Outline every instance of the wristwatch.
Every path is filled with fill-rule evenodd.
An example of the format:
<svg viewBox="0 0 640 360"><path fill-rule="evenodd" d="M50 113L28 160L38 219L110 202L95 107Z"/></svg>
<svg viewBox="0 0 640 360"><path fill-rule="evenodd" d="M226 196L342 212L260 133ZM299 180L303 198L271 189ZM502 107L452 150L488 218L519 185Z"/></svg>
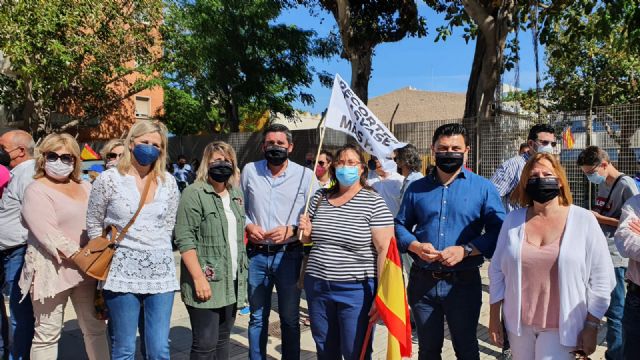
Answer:
<svg viewBox="0 0 640 360"><path fill-rule="evenodd" d="M467 244L462 245L462 246L464 250L464 258L468 257L473 251L473 247L472 246L468 244Z"/></svg>
<svg viewBox="0 0 640 360"><path fill-rule="evenodd" d="M297 236L298 232L298 226L296 225L291 225L292 229L292 235L293 237Z"/></svg>

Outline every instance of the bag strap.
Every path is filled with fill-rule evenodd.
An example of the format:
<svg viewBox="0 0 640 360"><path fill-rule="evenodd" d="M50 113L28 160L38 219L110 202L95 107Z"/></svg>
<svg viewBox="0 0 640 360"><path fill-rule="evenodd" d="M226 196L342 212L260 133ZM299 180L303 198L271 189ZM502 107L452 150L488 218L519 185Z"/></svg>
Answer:
<svg viewBox="0 0 640 360"><path fill-rule="evenodd" d="M122 240L129 229L133 224L145 204L146 198L148 194L153 177L152 174L147 174L148 177L143 190L138 207L132 218L122 230L119 234L115 241L115 242L119 242Z"/></svg>
<svg viewBox="0 0 640 360"><path fill-rule="evenodd" d="M617 184L618 184L619 180L625 176L624 173L617 178L613 184L609 193L603 205L600 209L599 214L600 212L601 216L608 203Z"/></svg>

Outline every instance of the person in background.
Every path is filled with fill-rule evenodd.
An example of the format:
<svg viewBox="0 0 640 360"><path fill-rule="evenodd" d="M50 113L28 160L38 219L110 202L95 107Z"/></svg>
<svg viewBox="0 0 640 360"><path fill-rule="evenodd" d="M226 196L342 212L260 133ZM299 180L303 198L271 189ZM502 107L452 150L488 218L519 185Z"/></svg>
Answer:
<svg viewBox="0 0 640 360"><path fill-rule="evenodd" d="M549 153L553 153L557 145L553 126L546 124L536 124L529 130L527 143L529 147L529 151L515 156L502 163L496 170L491 178L491 182L495 185L502 200L505 209L507 213L518 208L517 204L510 203L510 197L519 182L522 171L528 159L537 152Z"/></svg>
<svg viewBox="0 0 640 360"><path fill-rule="evenodd" d="M423 177L422 171L422 161L417 149L414 145L410 144L395 150L395 161L398 167L398 171L404 178L400 193L400 201L409 185L414 181Z"/></svg>
<svg viewBox="0 0 640 360"><path fill-rule="evenodd" d="M0 136L0 153L8 154L11 178L0 200L0 250L0 261L3 268L4 278L2 287L9 298L9 311L11 320L9 328L10 337L14 341L9 345L11 359L28 359L34 332L34 316L31 301L28 297L21 302L19 280L24 262L28 232L22 223L21 212L23 204L25 189L32 183L35 172L35 162L33 158L35 143L31 135L21 130L11 130ZM8 348L8 339L3 339L5 348Z"/></svg>
<svg viewBox="0 0 640 360"><path fill-rule="evenodd" d="M633 178L626 176L614 167L606 151L596 146L589 146L578 155L577 164L590 182L598 186L595 205L592 211L598 222L606 238L615 270L616 286L611 295L610 305L606 314L607 320L607 350L604 357L609 360L623 360L623 336L622 321L624 310L625 286L625 276L628 264L628 259L622 257L616 248L614 237L620 219L622 208L626 201L638 193L638 189Z"/></svg>
<svg viewBox="0 0 640 360"><path fill-rule="evenodd" d="M85 347L89 360L109 359L109 350L106 332L106 322L95 317L94 299L97 282L81 273L70 259L89 241L86 232L86 217L88 200L91 187L90 183L80 180L81 164L80 149L74 138L68 134L51 134L46 137L39 147L39 152L36 162L35 181L29 185L25 191L22 215L28 230L28 246L19 284L23 297L30 293L35 319L35 329L30 356L31 360L46 360L58 358L58 345L64 322L64 314L67 301L71 299L83 335Z"/></svg>
<svg viewBox="0 0 640 360"><path fill-rule="evenodd" d="M248 234L249 280L249 299L251 312L248 331L249 341L249 359L254 360L267 359L266 351L272 295L274 284L277 292L282 339L282 360L296 360L300 358L300 331L299 314L300 292L298 281L303 255L301 242L297 239L298 219L304 209L310 186L313 192L319 188L312 171L288 159L294 147L291 133L285 125L271 124L265 129L262 147L265 159L247 164L242 172L241 185L245 199L246 225L245 229Z"/></svg>
<svg viewBox="0 0 640 360"><path fill-rule="evenodd" d="M519 147L518 155L522 155L529 152L530 151L530 147L529 147L528 143L524 142L526 143L521 143Z"/></svg>
<svg viewBox="0 0 640 360"><path fill-rule="evenodd" d="M639 190L640 192L640 171L637 171L635 174L634 179ZM636 168L640 168L640 160L639 160L636 165Z"/></svg>
<svg viewBox="0 0 640 360"><path fill-rule="evenodd" d="M333 161L333 156L331 152L327 150L321 150L318 160L318 163L315 169L315 174L319 184L323 188L330 188L333 184L329 169Z"/></svg>
<svg viewBox="0 0 640 360"><path fill-rule="evenodd" d="M100 154L104 162L104 169L107 170L113 168L117 166L118 162L122 157L124 153L124 141L121 139L111 139L101 148Z"/></svg>
<svg viewBox="0 0 640 360"><path fill-rule="evenodd" d="M9 169L4 165L0 165L0 198L2 198L2 195L5 189L9 182L11 177Z"/></svg>
<svg viewBox="0 0 640 360"><path fill-rule="evenodd" d="M417 327L420 359L440 359L444 338L444 318L446 317L456 355L461 359L479 359L479 347L477 337L477 329L482 301L482 288L480 269L485 257L490 258L493 254L504 215L502 204L495 188L488 180L463 168L469 150L467 129L461 124L445 124L436 129L432 139L432 152L436 160L436 169L410 185L405 193L401 207L395 219L395 232L400 251L410 252L414 262L410 271L408 287L408 299Z"/></svg>
<svg viewBox="0 0 640 360"><path fill-rule="evenodd" d="M176 179L179 191L182 192L189 184L192 177L192 170L191 165L187 164L187 158L183 155L179 155L177 162L173 166L173 175Z"/></svg>
<svg viewBox="0 0 640 360"><path fill-rule="evenodd" d="M315 153L313 152L307 152L305 155L305 164L304 166L312 170L314 170L313 168L315 157Z"/></svg>
<svg viewBox="0 0 640 360"><path fill-rule="evenodd" d="M381 163L374 155L367 164L370 171L375 171L376 176L378 177L368 180L368 185L381 195L392 214L395 216L399 209L401 201L401 189L405 178L397 171L397 165L393 162L393 169L387 171L382 167Z"/></svg>
<svg viewBox="0 0 640 360"><path fill-rule="evenodd" d="M514 201L522 207L509 213L501 229L497 246L489 267L490 289L490 316L489 331L491 342L500 347L505 337L509 337L513 359L566 359L585 358L595 351L600 320L608 308L611 291L615 286L615 276L604 236L594 216L588 210L572 205L572 197L565 171L553 154L537 153L530 158L524 168L520 181L512 195ZM500 317L504 317L507 333L503 333Z"/></svg>
<svg viewBox="0 0 640 360"><path fill-rule="evenodd" d="M103 286L103 293L108 311L111 330L112 360L133 359L136 347L136 333L142 306L144 319L143 334L147 359L168 359L170 354L169 347L170 320L175 290L179 290L171 241L180 194L174 178L165 171L167 148L167 129L160 121L140 120L132 126L125 141L125 151L116 168L108 169L94 182L89 202L87 217L87 230L90 238L100 236L105 227L113 225L119 232L130 221L140 202L146 183L150 181L149 190L144 200L144 207L120 243L113 257L108 276Z"/></svg>
<svg viewBox="0 0 640 360"><path fill-rule="evenodd" d="M352 145L345 145L336 152L336 159L331 168L331 177L338 181L331 188L318 190L312 199L308 214L301 215L300 228L305 243L313 243L304 282L311 320L311 328L319 359L335 359L358 360L363 347L369 322L376 320L374 300L378 277L384 265L390 240L393 236L393 218L382 197L366 185L367 171L362 150ZM371 359L371 341L367 345L366 359Z"/></svg>
<svg viewBox="0 0 640 360"><path fill-rule="evenodd" d="M180 282L182 299L187 308L193 333L190 359L197 360L216 359L220 360L229 359L230 336L235 322L237 306L247 302L247 257L243 238L245 221L242 195L235 179L239 174L235 152L231 146L223 142L213 142L205 147L203 158L205 165L198 172L196 182L185 189L182 194L178 210L175 231L177 245L182 257Z"/></svg>

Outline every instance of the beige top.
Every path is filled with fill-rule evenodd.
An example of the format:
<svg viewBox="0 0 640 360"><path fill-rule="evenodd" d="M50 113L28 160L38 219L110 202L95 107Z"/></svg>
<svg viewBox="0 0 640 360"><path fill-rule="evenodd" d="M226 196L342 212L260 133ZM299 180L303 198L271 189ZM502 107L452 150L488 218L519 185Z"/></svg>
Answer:
<svg viewBox="0 0 640 360"><path fill-rule="evenodd" d="M559 325L559 318L560 314L559 307L560 300L558 279L558 260L560 249L560 240L539 247L528 242L525 236L522 246L521 254L522 260L522 324L545 329L557 329Z"/></svg>
<svg viewBox="0 0 640 360"><path fill-rule="evenodd" d="M94 281L81 273L70 260L61 258L59 252L68 257L88 242L86 230L86 218L88 199L91 187L88 182L81 183L87 193L86 199L78 201L38 181L34 181L25 191L24 204L22 210L22 217L29 232L27 242L28 246L25 258L25 262L19 283L23 297L31 290L32 300L39 300L43 302L45 298L52 297L63 291L76 286L85 281Z"/></svg>

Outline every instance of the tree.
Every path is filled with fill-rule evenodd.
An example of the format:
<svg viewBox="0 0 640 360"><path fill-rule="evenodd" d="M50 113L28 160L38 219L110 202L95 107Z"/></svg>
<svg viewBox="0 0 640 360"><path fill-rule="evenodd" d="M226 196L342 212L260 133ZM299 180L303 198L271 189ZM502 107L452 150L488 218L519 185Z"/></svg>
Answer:
<svg viewBox="0 0 640 360"><path fill-rule="evenodd" d="M171 85L190 93L202 104L207 115L215 110L220 113L223 120L222 130L238 131L241 120L241 109L279 112L289 115L293 114L292 102L298 99L304 104L311 104L314 100L312 95L303 91L313 80L314 69L307 66L310 56L330 56L332 47L324 41L314 42L314 32L283 24L277 24L276 19L287 5L287 2L272 0L244 1L240 0L175 0L169 3L163 35L165 35L167 55L171 67L166 71L166 76Z"/></svg>
<svg viewBox="0 0 640 360"><path fill-rule="evenodd" d="M38 1L34 0L10 1L0 2L0 51L10 59L12 75L0 75L0 103L18 110L18 117L35 136L52 131L61 131L73 126L83 125L90 119L97 119L121 106L122 101L143 89L159 84L160 38L157 30L162 18L162 0L125 1L119 0L90 1L86 0L67 1L59 0Z"/></svg>
<svg viewBox="0 0 640 360"><path fill-rule="evenodd" d="M597 106L605 106L640 102L640 48L631 46L629 37L634 36L633 31L628 29L627 18L611 15L619 12L619 7L628 8L633 1L619 1L615 6L604 4L586 8L579 3L574 4L559 18L551 24L556 30L548 34L546 51L548 71L546 89L556 111L590 110ZM604 109L597 112L597 119L603 123L609 135L620 147L620 156L619 167L628 174L635 172L635 155L631 146L631 138L640 127L640 117L615 111L611 112Z"/></svg>
<svg viewBox="0 0 640 360"><path fill-rule="evenodd" d="M372 67L372 60L376 46L382 43L399 41L408 36L426 36L426 21L418 13L416 2L412 0L391 0L387 1L357 0L299 0L308 6L313 7L319 5L330 12L335 19L338 27L342 45L341 57L349 61L351 65L351 88L361 100L367 103L368 99L368 84L371 77Z"/></svg>

